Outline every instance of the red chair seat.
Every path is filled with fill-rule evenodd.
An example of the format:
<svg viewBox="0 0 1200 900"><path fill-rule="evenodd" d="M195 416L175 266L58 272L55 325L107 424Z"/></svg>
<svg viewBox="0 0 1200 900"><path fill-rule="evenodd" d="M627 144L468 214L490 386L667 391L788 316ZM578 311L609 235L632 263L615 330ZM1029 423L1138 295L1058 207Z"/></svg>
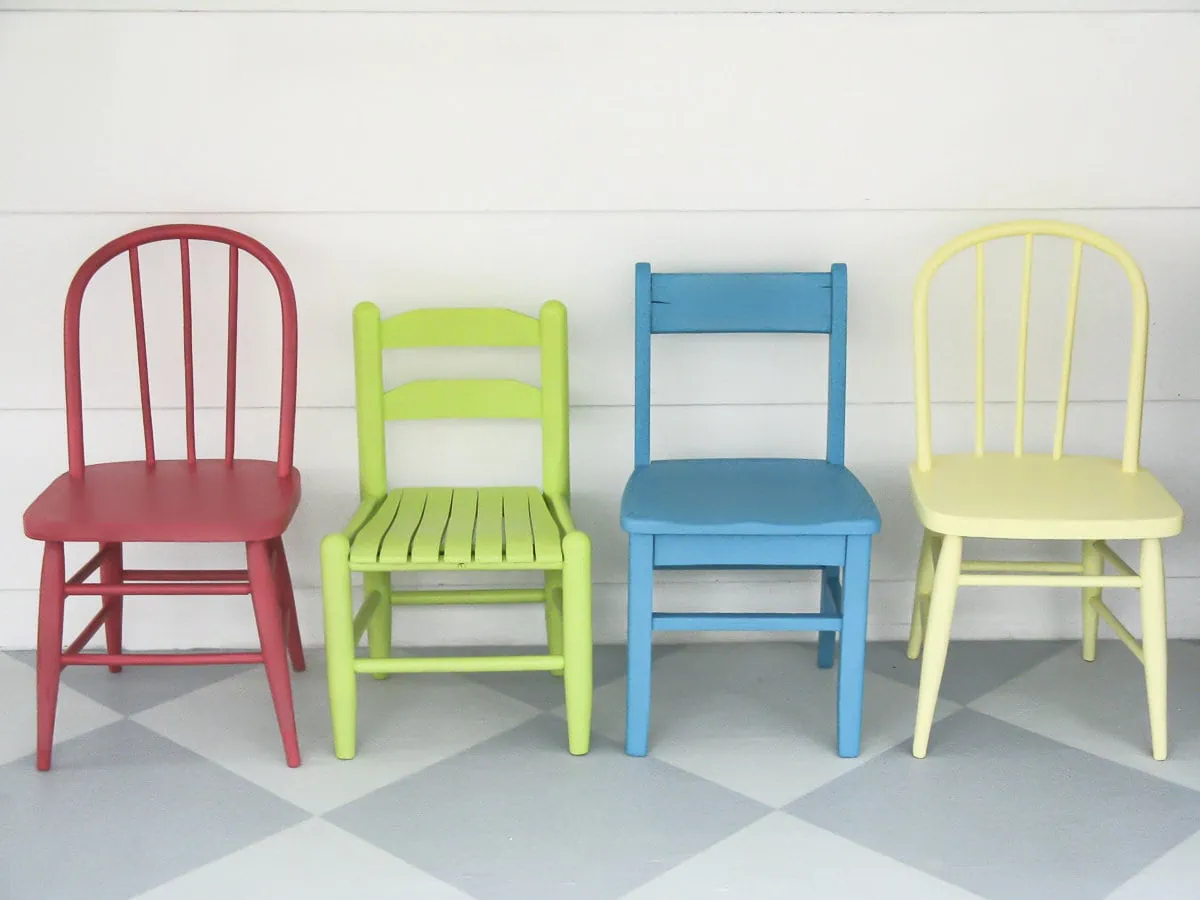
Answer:
<svg viewBox="0 0 1200 900"><path fill-rule="evenodd" d="M68 474L60 475L28 508L24 517L25 536L36 540L63 542L245 542L270 540L282 536L297 508L301 493L300 473L293 468L289 477L278 478L276 462L263 460L234 460L230 466L222 460L200 460L191 465L185 460L161 460L151 469L142 461L121 462L86 465L82 478L73 478Z"/></svg>

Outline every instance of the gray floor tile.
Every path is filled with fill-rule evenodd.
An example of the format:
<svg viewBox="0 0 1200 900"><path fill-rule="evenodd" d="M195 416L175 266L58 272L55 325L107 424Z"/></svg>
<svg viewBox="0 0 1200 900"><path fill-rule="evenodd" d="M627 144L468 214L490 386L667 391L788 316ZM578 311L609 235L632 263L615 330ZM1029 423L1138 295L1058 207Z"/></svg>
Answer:
<svg viewBox="0 0 1200 900"><path fill-rule="evenodd" d="M1034 667L1068 645L1066 641L951 641L939 697L965 705ZM906 643L882 642L869 645L866 664L869 670L915 687L919 684L921 662L906 657Z"/></svg>
<svg viewBox="0 0 1200 900"><path fill-rule="evenodd" d="M767 814L768 807L654 759L630 759L613 743L597 737L589 757L574 758L556 748L562 720L546 714L327 815L328 820L481 900L613 900Z"/></svg>
<svg viewBox="0 0 1200 900"><path fill-rule="evenodd" d="M855 842L993 900L1100 900L1200 828L1200 793L1104 760L966 709L938 723L938 745L924 761L911 758L909 745L901 746L788 806L788 812Z"/></svg>
<svg viewBox="0 0 1200 900"><path fill-rule="evenodd" d="M0 768L0 855L0 895L7 900L122 900L293 825L307 817L301 810L193 753L125 719L57 746L51 773L38 773L27 756Z"/></svg>
<svg viewBox="0 0 1200 900"><path fill-rule="evenodd" d="M119 673L113 674L104 666L70 666L63 671L62 683L95 701L125 715L133 715L191 692L234 676L254 667L241 665L217 666L127 666ZM34 651L21 651L10 654L31 667L36 663Z"/></svg>

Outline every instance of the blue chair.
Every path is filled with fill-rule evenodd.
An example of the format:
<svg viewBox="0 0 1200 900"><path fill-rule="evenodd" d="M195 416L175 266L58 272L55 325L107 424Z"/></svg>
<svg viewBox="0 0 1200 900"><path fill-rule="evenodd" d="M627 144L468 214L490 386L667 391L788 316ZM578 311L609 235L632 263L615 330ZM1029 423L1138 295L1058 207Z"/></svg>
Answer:
<svg viewBox="0 0 1200 900"><path fill-rule="evenodd" d="M860 745L871 541L880 528L880 515L869 493L844 465L847 311L847 273L842 263L823 273L703 274L652 274L649 263L636 266L635 469L625 487L621 508L621 525L629 535L628 644L626 753L637 757L647 754L651 689L651 652L653 631L819 631L818 666L833 666L836 633L840 631L837 744L840 757L857 757ZM666 333L748 333L827 333L830 339L826 459L650 459L650 385L651 335ZM821 613L656 613L653 609L654 569L712 569L716 568L821 570Z"/></svg>

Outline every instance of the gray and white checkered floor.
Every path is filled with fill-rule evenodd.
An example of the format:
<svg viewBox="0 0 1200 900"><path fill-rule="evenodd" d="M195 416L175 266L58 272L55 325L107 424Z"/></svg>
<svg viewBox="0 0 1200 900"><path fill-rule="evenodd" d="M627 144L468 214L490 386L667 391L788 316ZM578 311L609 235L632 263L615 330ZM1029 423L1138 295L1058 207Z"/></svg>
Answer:
<svg viewBox="0 0 1200 900"><path fill-rule="evenodd" d="M305 766L285 767L263 673L257 668L68 670L62 690L54 771L39 775L32 764L34 679L31 653L0 654L0 690L6 714L0 736L0 896L6 900L235 900L273 896L319 900L352 895L420 900L657 900L837 898L948 900L1192 900L1200 896L1200 645L1180 641L1171 646L1172 758L1159 764L1150 759L1140 665L1121 645L1105 641L1095 664L1081 662L1077 643L953 643L929 758L918 762L909 753L918 669L894 643L869 648L863 754L851 761L834 754L834 672L817 670L813 644L706 644L662 648L656 661L650 758L623 756L623 648L598 648L594 749L586 759L566 754L559 680L545 674L400 676L360 682L360 756L349 763L332 758L321 657L294 680Z"/></svg>

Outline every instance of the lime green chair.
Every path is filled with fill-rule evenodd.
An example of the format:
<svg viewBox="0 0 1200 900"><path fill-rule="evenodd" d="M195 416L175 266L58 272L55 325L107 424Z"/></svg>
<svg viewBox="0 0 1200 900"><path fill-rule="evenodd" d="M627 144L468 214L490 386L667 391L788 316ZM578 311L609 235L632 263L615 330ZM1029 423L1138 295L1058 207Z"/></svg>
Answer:
<svg viewBox="0 0 1200 900"><path fill-rule="evenodd" d="M353 312L361 505L343 531L325 536L321 551L329 693L336 757L350 760L356 753L357 674L367 673L385 679L389 673L546 671L564 678L569 752L580 756L589 750L592 697L591 549L588 537L576 529L570 512L567 333L566 309L559 301L545 302L538 318L503 309L419 309L382 320L377 305L362 302ZM541 419L542 431L542 487L447 488L389 487L386 472L385 421L475 418ZM548 652L537 655L393 658L391 654L393 606L530 603L545 604ZM384 390L382 360L383 350L463 346L540 347L541 388L513 380L417 380ZM544 587L531 589L396 590L391 583L391 572L544 572ZM351 572L363 573L364 601L355 614L352 602ZM356 658L355 647L366 631L370 656Z"/></svg>

